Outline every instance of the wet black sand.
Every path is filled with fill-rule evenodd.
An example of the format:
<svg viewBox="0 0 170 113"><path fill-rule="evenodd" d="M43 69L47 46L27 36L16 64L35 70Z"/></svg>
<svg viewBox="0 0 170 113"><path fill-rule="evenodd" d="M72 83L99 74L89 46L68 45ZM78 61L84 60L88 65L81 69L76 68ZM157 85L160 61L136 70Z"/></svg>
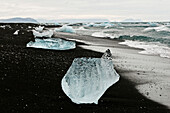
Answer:
<svg viewBox="0 0 170 113"><path fill-rule="evenodd" d="M74 58L81 57L101 57L103 54L83 49L78 47L74 50L62 51L55 51L38 49L28 48L25 47L26 43L33 39L32 32L28 32L25 30L28 25L24 24L19 24L16 28L16 24L11 24L12 28L7 29L0 28L0 78L0 113L58 113L62 112L65 113L92 113L90 112L97 113L105 112L116 113L122 112L125 113L166 113L170 112L166 107L157 103L147 99L143 96L134 88L134 84L130 82L125 78L121 77L120 81L108 89L99 101L98 105L92 104L83 104L79 105L72 103L70 99L65 95L61 88L61 80L67 71L71 64ZM16 30L21 29L21 26L24 26L18 36L13 36L13 32ZM121 71L122 72L124 70L117 70L118 72Z"/></svg>

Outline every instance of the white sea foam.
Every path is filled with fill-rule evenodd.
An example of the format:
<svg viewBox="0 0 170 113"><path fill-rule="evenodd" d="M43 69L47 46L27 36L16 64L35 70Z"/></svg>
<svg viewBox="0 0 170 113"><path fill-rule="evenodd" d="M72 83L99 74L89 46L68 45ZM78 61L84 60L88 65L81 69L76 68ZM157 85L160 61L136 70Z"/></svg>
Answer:
<svg viewBox="0 0 170 113"><path fill-rule="evenodd" d="M77 29L79 30L88 30L86 29L82 26Z"/></svg>
<svg viewBox="0 0 170 113"><path fill-rule="evenodd" d="M138 48L143 49L145 50L138 52L142 54L159 55L161 57L170 58L170 48L160 44L149 43L136 41L132 41L126 40L125 42L121 42L118 44L120 44L129 45L127 46Z"/></svg>
<svg viewBox="0 0 170 113"><path fill-rule="evenodd" d="M91 23L84 25L87 27L99 27L110 28L115 26L115 25L109 22L104 22L102 23Z"/></svg>
<svg viewBox="0 0 170 113"><path fill-rule="evenodd" d="M83 27L85 26L82 26L76 29L73 29L77 31L78 29L78 31L82 31L89 30Z"/></svg>
<svg viewBox="0 0 170 113"><path fill-rule="evenodd" d="M144 29L143 31L146 32L155 31L159 32L163 31L170 32L170 28L167 27L163 25L162 25L158 27L149 27Z"/></svg>
<svg viewBox="0 0 170 113"><path fill-rule="evenodd" d="M92 36L97 37L112 37L110 36L112 35L101 32L96 32L92 34Z"/></svg>
<svg viewBox="0 0 170 113"><path fill-rule="evenodd" d="M119 36L120 35L116 34L113 35L102 32L96 32L91 35L91 36L95 37L108 38L112 39L119 38Z"/></svg>

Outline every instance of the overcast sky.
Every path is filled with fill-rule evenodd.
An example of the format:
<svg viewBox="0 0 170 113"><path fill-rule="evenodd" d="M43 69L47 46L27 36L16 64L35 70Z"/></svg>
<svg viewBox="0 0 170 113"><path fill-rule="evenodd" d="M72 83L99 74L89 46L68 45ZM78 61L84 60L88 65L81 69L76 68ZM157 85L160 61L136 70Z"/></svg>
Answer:
<svg viewBox="0 0 170 113"><path fill-rule="evenodd" d="M118 21L123 20L128 18L139 19L146 21L170 21L170 0L0 0L0 18L23 17L31 17L37 19L45 18L46 19L66 19L71 18L75 19L86 18L106 18L113 21Z"/></svg>

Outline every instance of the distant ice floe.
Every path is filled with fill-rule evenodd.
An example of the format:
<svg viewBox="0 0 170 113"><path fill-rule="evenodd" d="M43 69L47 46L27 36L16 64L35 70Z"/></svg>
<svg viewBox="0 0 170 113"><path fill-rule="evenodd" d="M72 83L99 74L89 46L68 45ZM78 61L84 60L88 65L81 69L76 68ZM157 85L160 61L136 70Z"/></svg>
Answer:
<svg viewBox="0 0 170 113"><path fill-rule="evenodd" d="M35 30L32 30L34 37L42 37L51 38L53 35L53 30L49 30L41 32L41 33Z"/></svg>
<svg viewBox="0 0 170 113"><path fill-rule="evenodd" d="M35 39L35 42L31 41L26 45L26 47L39 48L45 49L56 50L67 50L76 48L76 46L75 42L63 40L58 38L50 38L48 39Z"/></svg>
<svg viewBox="0 0 170 113"><path fill-rule="evenodd" d="M110 28L115 26L115 25L109 22L105 22L101 23L100 24L98 23L93 23L85 24L86 27L99 27Z"/></svg>
<svg viewBox="0 0 170 113"><path fill-rule="evenodd" d="M18 35L19 31L20 30L17 30L12 34L17 35Z"/></svg>
<svg viewBox="0 0 170 113"><path fill-rule="evenodd" d="M115 70L113 65L113 61L109 59L110 55L109 50L107 50L107 51L103 56L102 58L75 58L71 66L63 78L61 84L62 88L64 92L71 100L73 102L77 104L81 104L85 103L88 104L93 103L98 104L98 101L107 89L118 81L120 77Z"/></svg>
<svg viewBox="0 0 170 113"><path fill-rule="evenodd" d="M163 25L162 25L158 27L149 27L144 29L143 31L146 32L155 31L159 32L163 31L170 32L170 28L167 27Z"/></svg>
<svg viewBox="0 0 170 113"><path fill-rule="evenodd" d="M150 27L157 27L158 25L159 24L152 22L150 22L148 23Z"/></svg>
<svg viewBox="0 0 170 113"><path fill-rule="evenodd" d="M139 52L139 53L143 54L158 55L161 57L170 58L170 48L165 46L152 43L147 42L149 43L144 42L134 41L125 40L127 41L119 43L120 44L128 45L128 46L137 48L144 49L143 51Z"/></svg>
<svg viewBox="0 0 170 113"><path fill-rule="evenodd" d="M63 26L59 28L55 28L54 31L59 32L64 32L71 33L75 33L75 31L71 26L63 25Z"/></svg>

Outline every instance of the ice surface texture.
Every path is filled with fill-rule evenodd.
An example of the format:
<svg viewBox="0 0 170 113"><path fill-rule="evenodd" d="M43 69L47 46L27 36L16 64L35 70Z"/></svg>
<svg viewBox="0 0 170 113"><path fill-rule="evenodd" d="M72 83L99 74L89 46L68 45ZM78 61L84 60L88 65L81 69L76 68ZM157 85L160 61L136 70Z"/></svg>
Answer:
<svg viewBox="0 0 170 113"><path fill-rule="evenodd" d="M64 25L60 28L55 28L55 31L58 32L62 32L75 33L75 30L70 26Z"/></svg>
<svg viewBox="0 0 170 113"><path fill-rule="evenodd" d="M110 50L108 48L106 51L102 56L103 60L104 59L112 60L112 55Z"/></svg>
<svg viewBox="0 0 170 113"><path fill-rule="evenodd" d="M114 69L113 63L112 60L110 60L102 58L75 58L71 66L63 78L61 83L62 87L62 88L65 93L73 102L78 104L85 103L93 103L98 104L98 101L100 98L108 88L119 80L119 76L115 70Z"/></svg>
<svg viewBox="0 0 170 113"><path fill-rule="evenodd" d="M57 39L51 38L47 39L35 39L35 42L32 42L32 41L27 44L27 47L40 48L44 49L59 50L67 50L76 48L76 46L75 42L63 40L58 38Z"/></svg>

